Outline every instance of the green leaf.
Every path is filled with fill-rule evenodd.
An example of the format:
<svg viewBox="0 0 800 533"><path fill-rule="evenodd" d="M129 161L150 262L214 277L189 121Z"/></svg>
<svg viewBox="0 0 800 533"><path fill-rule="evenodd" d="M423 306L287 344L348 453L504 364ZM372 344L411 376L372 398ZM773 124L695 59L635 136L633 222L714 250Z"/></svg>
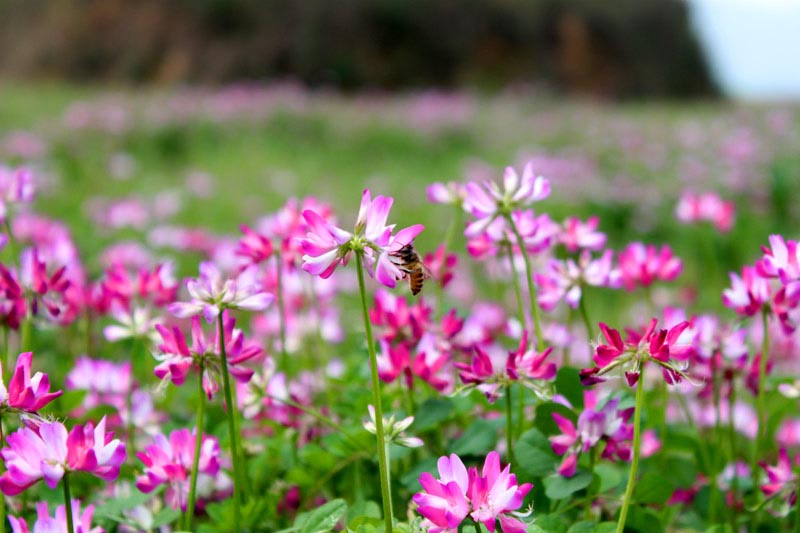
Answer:
<svg viewBox="0 0 800 533"><path fill-rule="evenodd" d="M567 533L594 533L596 529L596 525L595 522L589 521L580 521L575 523L568 529Z"/></svg>
<svg viewBox="0 0 800 533"><path fill-rule="evenodd" d="M433 398L427 400L420 405L415 414L415 419L412 426L414 432L422 432L437 428L452 416L454 409L454 403L448 398Z"/></svg>
<svg viewBox="0 0 800 533"><path fill-rule="evenodd" d="M364 521L360 519L380 519L382 515L380 506L376 502L369 500L361 500L350 506L347 510L346 520L349 527L358 527L356 521L360 520L359 524Z"/></svg>
<svg viewBox="0 0 800 533"><path fill-rule="evenodd" d="M493 424L487 421L478 419L451 445L452 452L460 456L469 455L484 455L494 448L497 440L497 434Z"/></svg>
<svg viewBox="0 0 800 533"><path fill-rule="evenodd" d="M697 478L697 469L695 464L693 458L682 456L671 455L666 458L664 465L664 471L669 472L670 478L676 486L687 488L692 486L695 482Z"/></svg>
<svg viewBox="0 0 800 533"><path fill-rule="evenodd" d="M536 519L533 525L538 527L543 531L547 533L567 533L568 526L560 516L552 515L544 515L536 518Z"/></svg>
<svg viewBox="0 0 800 533"><path fill-rule="evenodd" d="M299 533L325 533L331 531L339 520L344 517L347 511L347 505L345 501L341 499L335 499L310 512L300 514L295 521L294 526Z"/></svg>
<svg viewBox="0 0 800 533"><path fill-rule="evenodd" d="M569 367L564 367L559 369L555 380L555 392L565 397L572 405L577 410L583 409L584 405L584 391L585 387L581 383L578 369Z"/></svg>
<svg viewBox="0 0 800 533"><path fill-rule="evenodd" d="M670 479L656 472L646 472L635 485L633 496L633 500L639 503L652 504L663 504L669 499L674 491L675 487Z"/></svg>
<svg viewBox="0 0 800 533"><path fill-rule="evenodd" d="M544 480L546 496L552 500L563 499L569 497L574 493L587 487L593 479L593 475L589 472L580 470L573 477L567 478L556 474Z"/></svg>
<svg viewBox="0 0 800 533"><path fill-rule="evenodd" d="M602 463L595 466L594 473L598 476L600 481L598 489L598 493L602 493L615 488L621 483L623 477L619 468L614 465Z"/></svg>
<svg viewBox="0 0 800 533"><path fill-rule="evenodd" d="M164 508L159 512L154 515L152 520L152 528L159 528L160 526L168 524L174 522L180 518L182 514L181 510L169 508Z"/></svg>
<svg viewBox="0 0 800 533"><path fill-rule="evenodd" d="M732 530L729 524L716 524L706 529L705 533L732 533Z"/></svg>
<svg viewBox="0 0 800 533"><path fill-rule="evenodd" d="M637 506L631 506L629 512L628 518L626 522L625 529L631 529L636 530L642 533L664 533L664 528L657 513L650 509Z"/></svg>
<svg viewBox="0 0 800 533"><path fill-rule="evenodd" d="M617 522L603 522L598 524L595 530L595 533L611 533L616 531L617 526Z"/></svg>
<svg viewBox="0 0 800 533"><path fill-rule="evenodd" d="M537 477L544 477L553 473L559 461L558 457L553 453L549 440L538 429L534 428L525 432L515 444L514 449L516 459L516 463L513 467L521 479L529 479Z"/></svg>

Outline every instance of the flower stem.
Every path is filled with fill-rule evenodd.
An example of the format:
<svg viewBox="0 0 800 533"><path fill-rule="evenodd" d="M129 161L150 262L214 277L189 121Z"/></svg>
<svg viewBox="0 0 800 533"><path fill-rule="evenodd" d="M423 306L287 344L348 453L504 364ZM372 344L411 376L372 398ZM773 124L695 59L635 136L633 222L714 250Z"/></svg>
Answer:
<svg viewBox="0 0 800 533"><path fill-rule="evenodd" d="M384 433L380 379L378 375L377 358L371 323L369 316L362 262L362 253L358 252L356 256L356 265L359 288L361 299L363 318L369 355L373 396L373 402L375 409L375 420L381 492L386 533L392 533L392 521L393 515L390 486L389 473L386 454L386 443Z"/></svg>
<svg viewBox="0 0 800 533"><path fill-rule="evenodd" d="M75 531L73 523L73 515L71 501L69 482L69 476L67 472L63 477L63 491L65 503L65 507L67 524L67 531L71 532Z"/></svg>
<svg viewBox="0 0 800 533"><path fill-rule="evenodd" d="M234 418L237 413L237 407L232 401L231 389L224 335L223 313L218 314L219 342L220 355L222 363L221 366L225 399L227 407L227 414L228 428L230 436L230 449L233 466L234 481L233 486L234 512L234 516L233 531L240 531L242 498L241 496L240 471L238 447L238 436L236 430L236 425Z"/></svg>
<svg viewBox="0 0 800 533"><path fill-rule="evenodd" d="M530 309L534 324L534 327L537 339L537 351L541 352L545 349L539 314L537 296L537 291L533 279L531 263L524 245L524 240L513 220L512 214L507 214L506 218L515 236L524 262L529 293L530 301Z"/></svg>
<svg viewBox="0 0 800 533"><path fill-rule="evenodd" d="M594 338L594 334L593 330L586 306L585 301L586 291L586 287L582 286L581 297L579 301L579 310L586 329L588 340L590 345Z"/></svg>
<svg viewBox="0 0 800 533"><path fill-rule="evenodd" d="M641 411L643 407L644 399L644 368L642 366L639 377L635 397L634 425L633 448L633 457L625 494L619 520L617 526L617 533L623 533L627 517L628 511L632 498L640 456L641 448Z"/></svg>
<svg viewBox="0 0 800 533"><path fill-rule="evenodd" d="M30 345L31 343L31 325L32 317L29 310L20 325L20 352L24 352L31 351Z"/></svg>
<svg viewBox="0 0 800 533"><path fill-rule="evenodd" d="M512 431L513 427L512 412L512 399L511 394L512 390L510 385L507 385L505 392L506 427L507 462L511 463L515 463L513 452L513 438Z"/></svg>
<svg viewBox="0 0 800 533"><path fill-rule="evenodd" d="M767 364L767 355L769 347L769 311L766 307L762 309L762 345L759 366L757 404L756 406L757 410L758 430L753 448L753 454L751 458L751 473L753 481L753 487L758 487L760 481L758 463L761 453L761 446L765 439L766 431L765 383ZM752 514L751 526L753 530L757 527L760 513L756 510Z"/></svg>
<svg viewBox="0 0 800 533"><path fill-rule="evenodd" d="M0 493L0 533L5 533L6 513L5 498L4 494ZM4 434L2 421L2 417L0 417L0 447L3 447L5 443L4 440ZM3 465L0 464L0 473L4 470ZM5 330L7 333L7 328Z"/></svg>
<svg viewBox="0 0 800 533"><path fill-rule="evenodd" d="M194 455L190 483L190 490L188 498L187 512L185 518L185 524L187 532L192 530L195 507L197 481L199 473L199 462L201 453L202 445L204 415L205 393L203 388L202 369L198 377L198 402L196 426L196 437Z"/></svg>
<svg viewBox="0 0 800 533"><path fill-rule="evenodd" d="M279 251L276 255L276 292L279 322L279 330L281 350L280 368L285 372L287 371L288 357L286 347L286 320L284 303L282 267L283 263Z"/></svg>
<svg viewBox="0 0 800 533"><path fill-rule="evenodd" d="M738 521L737 515L738 489L738 478L736 450L736 433L734 425L734 419L733 415L736 398L735 382L732 378L730 381L730 392L728 398L728 422L727 426L730 450L730 461L734 466L734 475L732 481L732 487L731 489L734 503L731 507L730 512L731 528L733 532L737 531L736 525Z"/></svg>
<svg viewBox="0 0 800 533"><path fill-rule="evenodd" d="M526 328L526 319L522 294L518 276L517 275L514 263L513 245L509 242L508 247L508 255L512 276L512 281L515 292L517 302L518 314L518 318L520 322L520 327L524 329Z"/></svg>

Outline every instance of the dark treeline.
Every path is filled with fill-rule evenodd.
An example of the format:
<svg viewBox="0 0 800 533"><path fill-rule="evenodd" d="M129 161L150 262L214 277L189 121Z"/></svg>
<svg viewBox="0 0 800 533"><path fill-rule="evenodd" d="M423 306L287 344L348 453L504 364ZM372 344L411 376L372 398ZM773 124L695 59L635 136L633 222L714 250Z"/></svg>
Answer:
<svg viewBox="0 0 800 533"><path fill-rule="evenodd" d="M701 53L689 29L685 4L678 0L561 0L70 0L0 0L0 74L18 77L57 77L77 81L225 83L236 80L296 79L311 85L322 85L345 89L384 89L469 86L489 90L512 83L545 82L559 89L605 96L698 96L714 92Z"/></svg>

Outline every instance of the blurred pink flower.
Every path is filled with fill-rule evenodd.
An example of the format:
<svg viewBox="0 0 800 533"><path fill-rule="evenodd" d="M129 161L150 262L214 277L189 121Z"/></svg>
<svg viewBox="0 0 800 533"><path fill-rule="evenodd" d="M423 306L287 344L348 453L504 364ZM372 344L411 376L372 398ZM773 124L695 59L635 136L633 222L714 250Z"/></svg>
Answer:
<svg viewBox="0 0 800 533"><path fill-rule="evenodd" d="M0 405L6 405L14 409L27 412L36 412L56 398L62 395L62 391L50 392L50 383L47 374L38 372L31 377L32 352L23 352L18 355L15 369L7 390L3 382L2 375L2 366L0 362Z"/></svg>
<svg viewBox="0 0 800 533"><path fill-rule="evenodd" d="M630 291L635 289L637 285L648 288L655 280L672 281L680 275L683 267L681 260L673 255L669 246L662 246L660 252L655 245L645 245L639 242L635 242L628 245L623 251L618 254L618 262L622 283L626 289Z"/></svg>
<svg viewBox="0 0 800 533"><path fill-rule="evenodd" d="M716 193L706 193L698 195L686 190L681 197L675 209L676 218L680 221L686 223L695 223L703 221L711 222L717 230L724 233L730 231L733 225L735 217L735 205L731 202L723 201Z"/></svg>
<svg viewBox="0 0 800 533"><path fill-rule="evenodd" d="M68 533L68 528L66 510L63 504L56 507L54 517L50 516L47 502L36 502L37 519L33 526L33 533ZM74 529L74 533L104 533L105 529L99 526L92 527L94 505L88 505L81 512L81 504L79 500L72 498L71 503ZM13 533L31 533L25 519L8 516Z"/></svg>

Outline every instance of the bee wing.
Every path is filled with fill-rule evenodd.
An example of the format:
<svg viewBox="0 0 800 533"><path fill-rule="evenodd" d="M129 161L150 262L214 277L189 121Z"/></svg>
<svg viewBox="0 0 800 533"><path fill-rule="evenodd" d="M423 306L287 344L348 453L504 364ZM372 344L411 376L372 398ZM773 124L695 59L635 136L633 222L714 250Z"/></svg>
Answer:
<svg viewBox="0 0 800 533"><path fill-rule="evenodd" d="M422 271L424 279L433 279L434 277L432 271L424 264L420 260L419 265Z"/></svg>

